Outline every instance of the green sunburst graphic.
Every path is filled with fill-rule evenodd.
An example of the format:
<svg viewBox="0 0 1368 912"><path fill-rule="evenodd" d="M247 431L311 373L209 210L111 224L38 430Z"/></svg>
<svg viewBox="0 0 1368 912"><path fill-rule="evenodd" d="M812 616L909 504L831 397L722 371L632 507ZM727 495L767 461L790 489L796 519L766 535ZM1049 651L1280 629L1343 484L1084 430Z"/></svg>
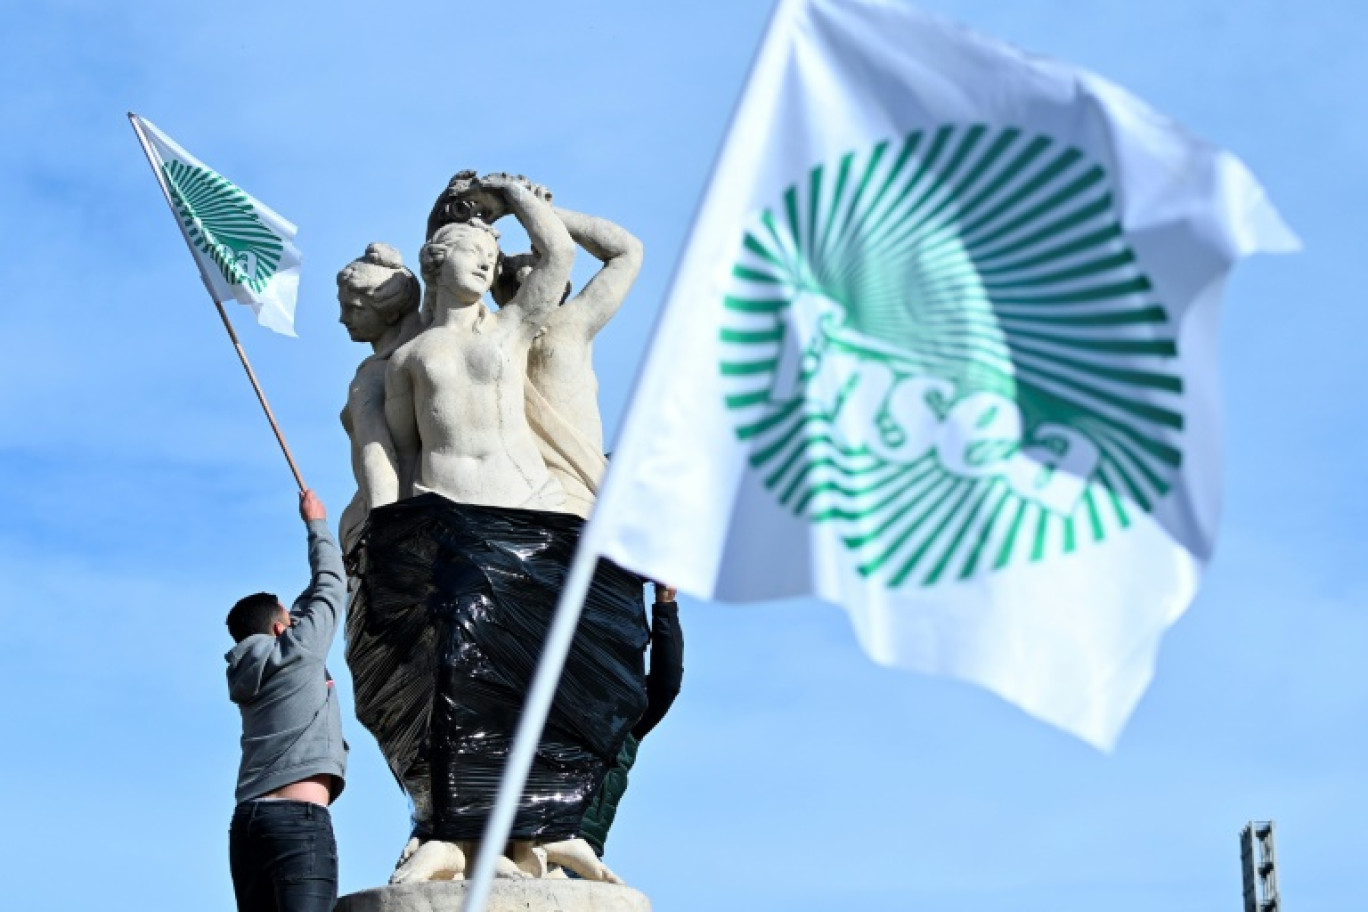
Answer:
<svg viewBox="0 0 1368 912"><path fill-rule="evenodd" d="M818 167L782 195L782 204L758 214L745 233L724 305L722 372L738 438L749 446L751 467L785 508L815 523L834 523L862 573L895 587L971 579L1010 566L1068 555L1120 533L1168 492L1181 462L1182 390L1173 325L1122 234L1107 172L1077 149L1017 129L954 125L915 133Z"/></svg>
<svg viewBox="0 0 1368 912"><path fill-rule="evenodd" d="M257 215L246 193L214 171L173 160L163 164L162 168L171 190L174 201L192 244L209 256L229 284L246 286L259 294L263 292L278 268L283 252L282 241Z"/></svg>

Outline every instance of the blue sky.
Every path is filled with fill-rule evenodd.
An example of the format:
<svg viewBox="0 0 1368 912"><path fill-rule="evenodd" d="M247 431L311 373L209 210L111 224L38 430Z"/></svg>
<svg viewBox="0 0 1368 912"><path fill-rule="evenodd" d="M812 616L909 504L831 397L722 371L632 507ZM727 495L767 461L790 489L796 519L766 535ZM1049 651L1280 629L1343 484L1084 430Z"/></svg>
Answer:
<svg viewBox="0 0 1368 912"><path fill-rule="evenodd" d="M646 242L647 264L631 299L597 346L604 415L614 428L684 233L768 11L768 2L438 3L107 3L52 0L8 7L0 66L0 271L8 297L0 315L8 352L0 369L0 868L10 908L142 910L231 910L226 837L236 763L237 717L223 686L226 607L249 590L298 591L307 576L291 481L123 115L137 109L215 168L298 224L305 262L296 341L238 324L306 476L337 514L353 489L338 412L361 349L337 326L333 274L372 240L388 240L414 261L432 197L459 168L526 172L568 205L619 220ZM1104 756L976 689L869 664L838 610L804 601L743 608L685 602L686 679L678 706L644 746L609 847L609 863L664 911L841 909L1204 910L1239 907L1238 830L1251 817L1278 820L1282 893L1301 912L1362 907L1365 740L1368 567L1362 557L1366 405L1356 354L1368 327L1360 296L1368 147L1368 24L1358 3L1189 0L1135 2L930 0L924 4L1036 51L1094 68L1248 161L1306 245L1303 255L1249 261L1229 284L1223 342L1227 459L1224 529L1201 596L1165 640L1155 681L1112 756ZM369 736L352 720L349 790L335 808L344 892L383 882L407 831L406 807ZM339 642L332 667L350 701Z"/></svg>

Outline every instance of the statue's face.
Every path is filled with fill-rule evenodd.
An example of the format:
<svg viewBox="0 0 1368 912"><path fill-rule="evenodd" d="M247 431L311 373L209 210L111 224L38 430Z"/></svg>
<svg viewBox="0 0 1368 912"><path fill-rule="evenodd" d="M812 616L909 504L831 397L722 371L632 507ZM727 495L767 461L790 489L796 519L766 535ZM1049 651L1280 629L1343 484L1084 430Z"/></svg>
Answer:
<svg viewBox="0 0 1368 912"><path fill-rule="evenodd" d="M340 285L338 295L340 310L340 321L344 326L352 340L358 342L373 342L379 340L390 327L372 305L370 297L346 285Z"/></svg>
<svg viewBox="0 0 1368 912"><path fill-rule="evenodd" d="M444 256L439 268L437 281L440 286L454 293L459 297L477 300L489 291L494 279L498 255L498 247L495 238L485 230L464 227L460 230L450 230L442 245Z"/></svg>

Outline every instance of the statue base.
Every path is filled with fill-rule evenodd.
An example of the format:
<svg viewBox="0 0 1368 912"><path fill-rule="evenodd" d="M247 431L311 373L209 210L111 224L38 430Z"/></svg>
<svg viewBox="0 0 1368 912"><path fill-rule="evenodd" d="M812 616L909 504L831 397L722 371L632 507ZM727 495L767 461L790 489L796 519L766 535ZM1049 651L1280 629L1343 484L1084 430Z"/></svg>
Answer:
<svg viewBox="0 0 1368 912"><path fill-rule="evenodd" d="M645 894L626 886L579 880L501 879L493 883L486 906L486 912L650 912L651 905ZM340 897L334 912L461 912L468 885L463 881L436 881L430 882L385 886L361 891Z"/></svg>

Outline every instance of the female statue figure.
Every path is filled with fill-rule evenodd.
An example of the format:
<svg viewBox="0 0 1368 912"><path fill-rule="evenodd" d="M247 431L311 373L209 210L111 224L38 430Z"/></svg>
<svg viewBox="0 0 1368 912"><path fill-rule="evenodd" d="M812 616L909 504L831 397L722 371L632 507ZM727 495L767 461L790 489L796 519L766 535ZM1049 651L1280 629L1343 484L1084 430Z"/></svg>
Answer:
<svg viewBox="0 0 1368 912"><path fill-rule="evenodd" d="M633 235L611 221L558 207L553 210L575 242L604 264L580 291L553 311L533 344L529 355L525 410L550 473L559 481L566 495L565 511L588 518L606 467L603 427L598 404L598 382L593 366L593 340L623 304L642 264L642 245ZM493 297L500 307L511 307L520 282L539 258L535 252L507 258L501 275L493 289ZM549 201L551 195L544 188L533 187L539 196Z"/></svg>
<svg viewBox="0 0 1368 912"><path fill-rule="evenodd" d="M361 362L349 387L347 402L341 413L341 421L351 441L351 463L359 490L340 518L340 538L347 550L371 508L398 499L396 456L385 414L385 374L391 354L418 333L421 290L416 276L404 266L399 251L384 243L371 243L361 257L344 267L337 275L340 320L353 341L370 343L373 353Z"/></svg>
<svg viewBox="0 0 1368 912"><path fill-rule="evenodd" d="M530 346L562 298L573 263L575 243L550 206L521 182L502 174L473 180L478 192L501 198L522 225L540 255L508 307L492 312L483 301L498 273L501 258L495 230L478 218L443 225L422 248L420 261L432 308L429 327L394 352L386 373L385 413L396 450L400 497L432 491L461 503L558 511L565 503L564 493L546 467L524 412L524 387Z"/></svg>
<svg viewBox="0 0 1368 912"><path fill-rule="evenodd" d="M366 488L371 514L357 551L357 586L348 614L348 662L352 669L358 718L376 735L388 764L414 803L414 831L392 883L450 878L463 873L472 840L480 839L532 671L527 659L544 637L584 520L569 505L527 414L529 360L540 335L548 332L568 287L576 242L566 224L526 179L462 172L439 201L420 258L424 289L419 331L395 349L385 370L383 406L396 476ZM640 579L604 560L597 570L572 652L513 825L511 866L533 874L560 863L588 878L614 879L594 854L573 840L586 807L646 704L644 654L648 638ZM493 311L484 301L505 264L490 222L507 212L518 218L536 252L505 305ZM575 398L575 430L593 457L601 461L601 432L589 372L570 370L544 376L587 384L588 403ZM570 336L576 367L587 365L588 341L616 304L606 299L601 307L584 306ZM593 286L618 304L632 277ZM612 260L609 242L587 241L585 247Z"/></svg>

